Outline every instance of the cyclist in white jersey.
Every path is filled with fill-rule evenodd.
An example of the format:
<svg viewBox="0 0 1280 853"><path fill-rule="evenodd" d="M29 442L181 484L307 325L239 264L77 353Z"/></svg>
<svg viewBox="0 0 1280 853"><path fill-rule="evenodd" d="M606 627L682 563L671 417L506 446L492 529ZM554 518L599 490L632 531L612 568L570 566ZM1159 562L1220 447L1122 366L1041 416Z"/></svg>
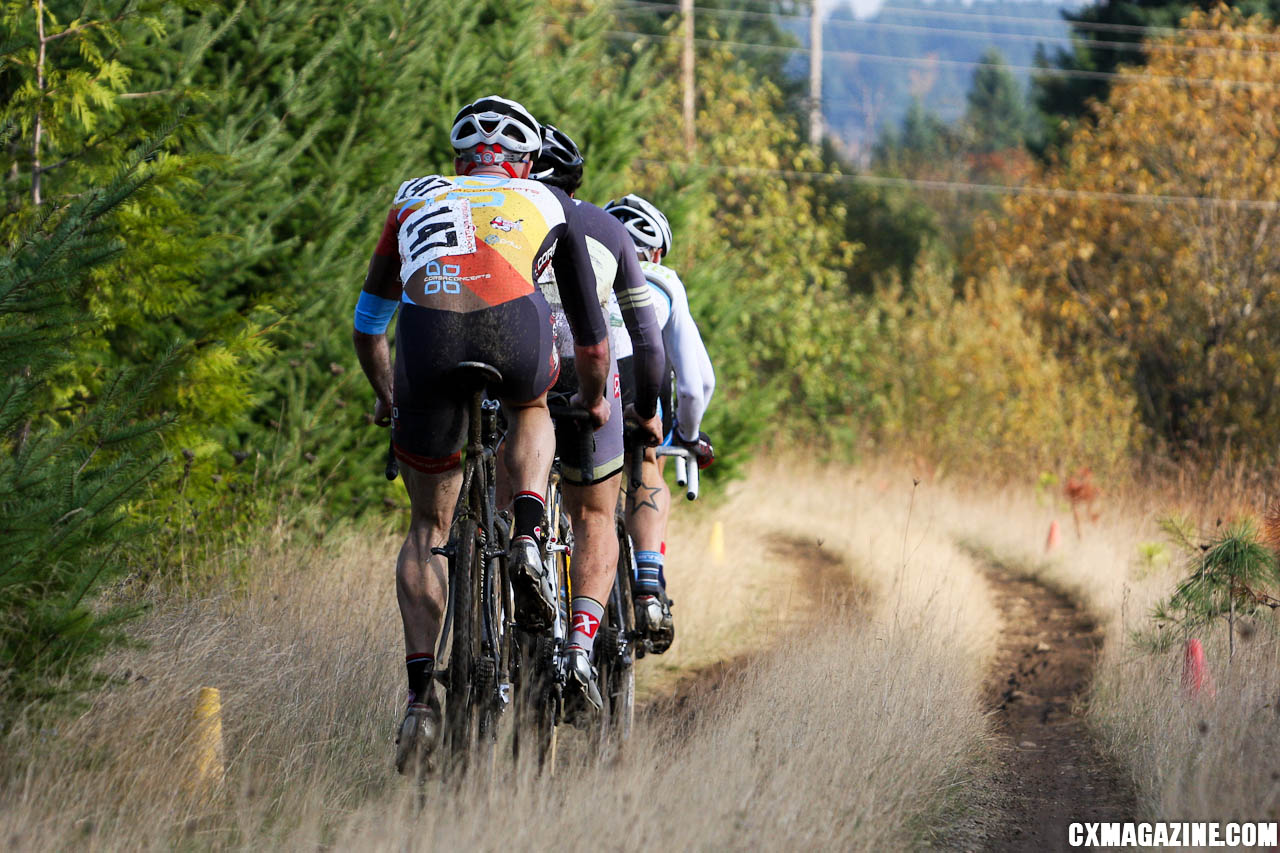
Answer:
<svg viewBox="0 0 1280 853"><path fill-rule="evenodd" d="M714 390L715 380L712 364L689 309L686 291L676 272L660 263L671 247L672 235L668 220L654 205L633 193L606 205L605 210L623 223L634 243L653 297L669 367L667 379L674 373L674 399L669 389L660 396L665 444L673 444L691 449L702 469L713 463L714 453L710 440L701 429L701 422ZM664 575L666 528L670 510L670 493L662 473L664 459L648 449L645 455L642 483L630 485L628 496L628 525L637 548L638 588L637 608L656 653L666 650L674 638L674 629ZM628 382L623 373L624 404Z"/></svg>

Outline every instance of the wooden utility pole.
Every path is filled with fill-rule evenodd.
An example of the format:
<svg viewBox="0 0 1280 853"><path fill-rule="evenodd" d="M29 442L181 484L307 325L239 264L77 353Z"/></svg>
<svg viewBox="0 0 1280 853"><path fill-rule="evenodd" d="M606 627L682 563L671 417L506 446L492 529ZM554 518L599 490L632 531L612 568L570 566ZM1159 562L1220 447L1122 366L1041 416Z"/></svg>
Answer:
<svg viewBox="0 0 1280 853"><path fill-rule="evenodd" d="M810 144L816 148L821 145L823 133L823 122L821 101L822 85L822 63L823 49L821 0L812 0L809 38L810 48L810 84L809 99L810 103L809 130Z"/></svg>
<svg viewBox="0 0 1280 853"><path fill-rule="evenodd" d="M695 83L694 60L694 7L693 0L680 0L683 28L683 48L682 65L683 87L683 120L686 150L692 153L695 145Z"/></svg>

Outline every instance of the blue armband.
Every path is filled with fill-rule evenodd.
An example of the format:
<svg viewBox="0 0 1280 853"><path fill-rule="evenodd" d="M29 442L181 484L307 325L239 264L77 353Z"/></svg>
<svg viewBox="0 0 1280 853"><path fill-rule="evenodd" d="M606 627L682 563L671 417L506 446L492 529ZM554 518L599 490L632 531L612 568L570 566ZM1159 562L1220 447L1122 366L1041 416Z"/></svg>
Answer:
<svg viewBox="0 0 1280 853"><path fill-rule="evenodd" d="M366 334L375 335L384 334L394 315L398 304L397 300L387 299L362 290L354 314L354 324L356 331Z"/></svg>

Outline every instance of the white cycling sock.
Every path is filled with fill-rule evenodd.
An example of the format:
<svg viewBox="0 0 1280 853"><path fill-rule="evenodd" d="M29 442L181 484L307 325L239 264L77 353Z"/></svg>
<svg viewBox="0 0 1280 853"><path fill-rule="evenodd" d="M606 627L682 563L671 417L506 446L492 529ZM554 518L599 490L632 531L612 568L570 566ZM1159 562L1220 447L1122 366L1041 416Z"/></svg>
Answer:
<svg viewBox="0 0 1280 853"><path fill-rule="evenodd" d="M583 649L590 655L593 650L596 634L604 616L604 606L590 597L579 596L572 599L572 630L569 642L569 646Z"/></svg>

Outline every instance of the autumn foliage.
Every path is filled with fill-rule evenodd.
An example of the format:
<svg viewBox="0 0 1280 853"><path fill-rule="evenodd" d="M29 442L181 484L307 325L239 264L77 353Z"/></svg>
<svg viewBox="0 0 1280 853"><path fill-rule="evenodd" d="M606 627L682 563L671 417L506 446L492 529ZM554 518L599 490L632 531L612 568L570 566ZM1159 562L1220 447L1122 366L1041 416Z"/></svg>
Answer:
<svg viewBox="0 0 1280 853"><path fill-rule="evenodd" d="M1224 7L1193 13L1176 35L1148 42L1146 67L1122 70L1106 103L1096 106L1096 120L1079 126L1060 160L1047 168L1039 180L1062 195L1015 197L1005 203L1003 214L983 221L971 273L979 277L1006 270L1020 286L1018 303L1044 328L1046 340L1062 357L1097 354L1116 387L1130 389L1139 413L1156 444L1179 452L1190 449L1272 456L1280 438L1280 347L1280 245L1275 236L1280 203L1280 60L1275 25Z"/></svg>

